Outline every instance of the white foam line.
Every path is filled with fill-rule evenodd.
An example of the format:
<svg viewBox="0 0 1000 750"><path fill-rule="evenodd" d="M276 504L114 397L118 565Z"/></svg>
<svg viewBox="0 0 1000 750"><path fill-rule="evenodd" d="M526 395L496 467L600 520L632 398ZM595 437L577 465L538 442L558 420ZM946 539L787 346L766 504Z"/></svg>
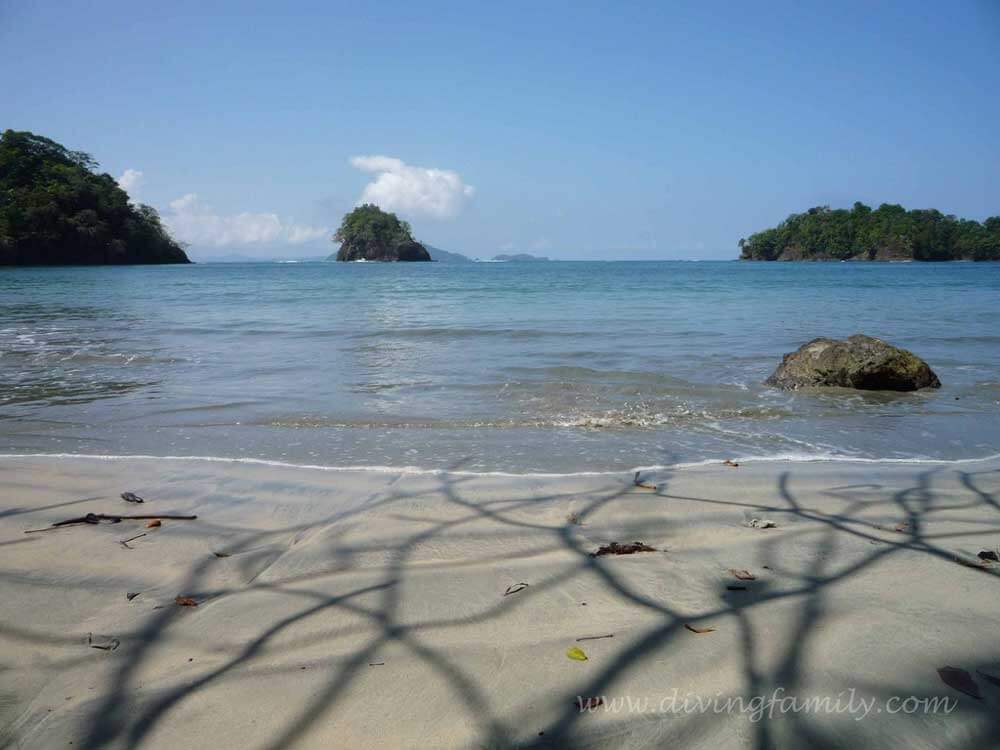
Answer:
<svg viewBox="0 0 1000 750"><path fill-rule="evenodd" d="M665 465L656 464L612 471L589 471L556 473L536 472L473 471L423 468L412 466L379 466L375 465L337 466L296 463L266 459L205 456L110 455L62 453L0 453L0 460L25 458L78 459L109 461L147 460L255 465L282 468L335 472L359 472L430 475L518 477L546 477L607 476L630 475L637 471L667 471L723 464L719 458ZM830 463L924 465L964 465L1000 460L1000 454L964 459L901 458L871 458L829 455L785 454L783 455L736 457L730 460L741 463Z"/></svg>

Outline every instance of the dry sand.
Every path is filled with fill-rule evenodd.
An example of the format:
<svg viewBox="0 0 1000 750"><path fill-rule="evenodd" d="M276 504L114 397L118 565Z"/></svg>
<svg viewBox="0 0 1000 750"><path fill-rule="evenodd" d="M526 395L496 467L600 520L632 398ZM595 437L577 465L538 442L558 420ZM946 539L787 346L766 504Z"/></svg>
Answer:
<svg viewBox="0 0 1000 750"><path fill-rule="evenodd" d="M613 748L992 748L1000 744L1000 688L977 673L1000 662L1000 566L980 570L954 562L1000 545L1000 460L954 464L770 463L680 468L656 473L657 491L634 488L626 475L514 476L345 471L189 460L6 457L0 464L0 746L32 748L534 747ZM794 711L784 702L756 721L753 713L684 710L684 699L768 698L854 698L854 712ZM24 535L23 531L89 512L198 514L196 521L168 521L149 531L137 520ZM953 698L952 712L890 713L892 696ZM936 670L947 664L970 671L983 698L969 697L942 683ZM601 544L640 540L658 550L625 557L590 557ZM596 712L579 713L576 696L605 698ZM125 489L143 495L147 503L132 506L117 497ZM777 529L750 528L752 517L773 520ZM748 569L757 579L742 583L729 569ZM588 661L567 658L571 646L584 648ZM175 605L178 594L195 598L197 608ZM114 651L92 648L113 637L120 642ZM857 701L878 701L865 717ZM506 597L504 591L521 581L530 585ZM146 532L127 549L118 541ZM684 624L715 630L695 635Z"/></svg>

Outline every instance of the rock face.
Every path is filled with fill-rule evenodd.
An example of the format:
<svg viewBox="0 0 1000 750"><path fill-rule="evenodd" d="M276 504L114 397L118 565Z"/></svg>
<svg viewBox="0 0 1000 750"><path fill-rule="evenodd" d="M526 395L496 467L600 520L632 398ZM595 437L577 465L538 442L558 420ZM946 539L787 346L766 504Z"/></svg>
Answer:
<svg viewBox="0 0 1000 750"><path fill-rule="evenodd" d="M806 387L841 387L868 390L912 391L924 388L938 388L941 384L937 376L924 361L909 351L895 347L879 339L856 333L845 340L818 338L805 344L796 351L785 355L781 363L765 384L788 390Z"/></svg>
<svg viewBox="0 0 1000 750"><path fill-rule="evenodd" d="M355 261L359 260L389 262L397 262L431 261L431 256L423 245L410 239L396 244L384 244L376 241L360 242L344 242L336 255L336 261Z"/></svg>

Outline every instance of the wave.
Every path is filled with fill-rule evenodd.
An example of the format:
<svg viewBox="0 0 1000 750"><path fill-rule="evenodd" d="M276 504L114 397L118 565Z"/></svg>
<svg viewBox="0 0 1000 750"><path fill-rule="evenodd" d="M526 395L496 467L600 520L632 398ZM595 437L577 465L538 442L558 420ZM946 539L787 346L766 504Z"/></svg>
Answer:
<svg viewBox="0 0 1000 750"><path fill-rule="evenodd" d="M402 328L382 329L352 334L354 339L378 339L382 340L398 338L457 339L484 337L496 337L516 339L534 339L552 337L580 337L581 331L564 331L512 328L435 327L414 328Z"/></svg>
<svg viewBox="0 0 1000 750"><path fill-rule="evenodd" d="M149 455L48 453L0 453L0 460L31 458L54 459L78 459L114 462L134 460L149 461L193 462L262 466L303 470L349 473L358 472L427 475L522 477L632 476L636 471L651 472L695 468L722 464L722 459L705 459L697 461L637 466L624 470L566 472L560 473L450 470L410 466L392 466L370 465L339 466L316 464L304 464L266 459L238 457L205 456ZM1000 461L1000 453L981 457L958 459L936 459L924 457L902 458L878 458L837 455L779 454L768 456L737 456L730 459L738 463L832 463L878 465L930 465L943 466L966 465Z"/></svg>
<svg viewBox="0 0 1000 750"><path fill-rule="evenodd" d="M710 425L716 420L774 420L794 415L789 411L779 407L761 406L722 408L715 410L702 410L679 407L671 411L657 411L640 404L619 409L536 417L478 418L460 419L406 418L374 420L361 418L355 420L320 417L281 417L251 424L282 428L399 429L459 429L580 428L589 430L642 429L673 426Z"/></svg>

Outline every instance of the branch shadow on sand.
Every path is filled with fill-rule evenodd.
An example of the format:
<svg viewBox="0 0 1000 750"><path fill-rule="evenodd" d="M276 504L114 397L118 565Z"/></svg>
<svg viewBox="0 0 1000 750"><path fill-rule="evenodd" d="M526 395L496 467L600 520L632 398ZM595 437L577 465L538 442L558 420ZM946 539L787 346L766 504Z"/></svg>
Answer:
<svg viewBox="0 0 1000 750"><path fill-rule="evenodd" d="M270 576L257 571L245 585L219 589L206 584L213 567L227 562L208 555L188 569L183 588L213 603L270 593L297 603L280 619L261 623L250 640L225 646L211 669L135 700L144 668L190 613L174 606L153 611L126 640L129 646L85 718L81 748L139 747L178 709L211 688L239 679L267 679L253 671L267 665L273 674L295 666L279 664L282 650L328 645L340 657L325 663L322 681L305 702L286 706L280 729L255 746L277 750L305 743L319 722L327 722L376 659L390 647L419 663L454 696L453 708L475 731L475 748L628 747L639 737L710 746L718 736L720 717L712 713L623 716L598 724L574 703L575 697L616 695L628 690L631 671L684 647L685 625L726 624L739 645L709 657L736 666L739 687L729 697L765 695L781 687L788 695L811 690L810 661L822 633L832 622L833 598L845 583L870 575L877 568L919 559L953 566L988 598L1000 594L1000 578L994 570L958 566L956 546L971 548L1000 535L1000 505L993 491L999 473L935 468L909 471L902 490L873 484L827 487L819 493L829 505L799 496L792 471L779 474L768 503L741 502L712 494L712 483L698 496L671 493L676 475L660 471L655 492L643 492L644 504L662 518L662 530L682 534L693 507L775 518L780 530L754 537L758 559L769 574L744 591L729 591L722 576L710 603L693 609L635 584L615 557L592 557L593 546L579 528L642 493L628 479L586 496L558 489L519 498L471 497L477 478L453 468L436 476L432 492L396 481L353 511L332 514L321 522L264 531L242 530L226 552L235 555L283 537L322 530L329 565L300 575ZM434 635L452 628L472 628L548 598L585 577L624 612L643 614L614 641L622 644L552 702L560 707L531 728L497 700L487 677L435 642ZM451 614L445 609L415 619L402 614L405 583L429 564L417 559L419 551L466 533L510 540L509 560L558 555L562 563L523 591L475 611ZM747 748L808 747L816 749L886 743L860 721L847 732L812 713L790 713L747 723L742 733ZM946 750L981 750L1000 736L999 689L987 685L981 702L953 692L966 731L950 733ZM376 510L406 517L429 493L449 511L422 517L414 532L359 548L337 530ZM849 683L872 697L945 695L917 689L891 674L877 681L863 675ZM386 564L366 572L365 584L336 586L337 576L361 570L358 556L376 549ZM358 624L325 636L299 627L336 614ZM790 630L777 639L761 623L773 607L789 613ZM572 520L556 523L532 516L531 510L548 502L573 511ZM1000 659L1000 646L993 642L959 656L982 664ZM440 567L503 563L506 555L487 546L481 558L452 561ZM934 526L961 511L966 514L963 531L934 531ZM962 491L941 493L935 484L945 473ZM43 642L47 636L19 631L18 639ZM412 737L414 745L438 746L433 737ZM358 639L346 652L341 639ZM672 511L681 502L686 513Z"/></svg>

